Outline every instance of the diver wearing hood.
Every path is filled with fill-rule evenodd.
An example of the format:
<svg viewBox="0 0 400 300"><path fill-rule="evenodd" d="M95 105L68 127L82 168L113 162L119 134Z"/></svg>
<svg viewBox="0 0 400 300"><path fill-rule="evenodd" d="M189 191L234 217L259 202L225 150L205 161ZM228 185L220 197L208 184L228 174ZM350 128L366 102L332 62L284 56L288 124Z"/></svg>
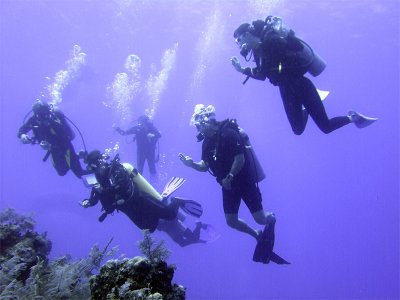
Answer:
<svg viewBox="0 0 400 300"><path fill-rule="evenodd" d="M367 117L355 111L349 111L347 116L340 116L329 119L317 90L313 83L304 75L308 72L314 76L318 76L325 68L326 64L308 44L296 36L293 30L289 29L282 24L281 18L273 16L268 16L265 21L261 20L252 21L252 24L246 23L241 24L234 32L234 38L241 50L240 54L249 62L253 55L257 67L242 67L237 56L231 59L232 64L237 71L247 76L246 82L249 77L259 80L269 79L272 84L279 87L285 111L293 131L297 135L301 135L305 129L309 114L322 132L329 133L350 123L354 123L359 128L364 128L378 119Z"/></svg>
<svg viewBox="0 0 400 300"><path fill-rule="evenodd" d="M76 153L72 143L75 135L68 123L64 114L59 110L54 109L51 105L43 101L37 101L32 106L32 111L33 115L19 128L17 136L23 144L38 144L47 152L43 160L44 162L50 157L54 167L59 175L63 176L71 169L74 174L79 178L83 175L88 174L88 171L82 169L79 159L80 157ZM33 132L33 136L29 137L28 134L29 130Z"/></svg>
<svg viewBox="0 0 400 300"><path fill-rule="evenodd" d="M161 220L179 222L178 217L178 212L179 208L188 214L198 218L202 215L202 208L200 204L192 200L188 200L176 197L172 197L168 204L165 198L170 194L163 198L137 171L133 166L127 163L121 163L117 154L110 163L97 149L88 154L85 160L87 164L88 169L92 170L96 179L91 185L92 190L89 199L82 200L82 207L90 207L95 205L100 201L103 213L99 218L99 222L103 222L107 215L120 211L127 215L134 224L139 228L148 230L153 233L157 228ZM171 194L183 183L181 179L170 184ZM202 242L193 240L187 241L185 245L196 242ZM172 228L175 236L177 228ZM164 225L161 230L167 231ZM187 235L188 232L181 231Z"/></svg>

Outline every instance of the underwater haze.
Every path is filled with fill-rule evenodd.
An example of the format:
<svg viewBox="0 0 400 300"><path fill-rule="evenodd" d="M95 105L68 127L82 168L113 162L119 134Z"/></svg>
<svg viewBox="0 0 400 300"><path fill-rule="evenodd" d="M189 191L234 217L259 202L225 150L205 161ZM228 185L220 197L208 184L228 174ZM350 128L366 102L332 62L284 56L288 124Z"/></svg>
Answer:
<svg viewBox="0 0 400 300"><path fill-rule="evenodd" d="M71 172L61 178L49 162L41 162L45 153L39 146L23 145L17 137L17 132L35 99L52 100L81 131L88 150L119 152L122 160L136 164L136 143L114 132L113 123L127 129L147 110L162 135L160 145L159 178L155 185L159 192L173 175L187 179L178 195L201 202L204 209L202 221L213 225L221 235L215 242L181 248L162 232L155 232L156 238L164 240L172 255L167 261L177 266L173 281L186 287L187 299L399 299L399 236L399 137L400 27L399 0L325 0L218 1L72 0L0 0L1 189L0 209L13 208L22 213L34 213L38 232L46 232L53 243L51 258L69 254L76 259L86 256L93 244L103 247L114 237L112 246L119 245L120 253L132 257L140 254L136 242L142 238L142 232L120 212L99 223L100 205L85 210L78 204L91 193ZM254 66L253 62L245 63L233 38L233 32L241 23L264 18L269 15L278 15L327 62L327 68L317 77L308 76L320 90L331 91L324 103L329 116L346 115L349 108L380 119L368 128L360 129L351 124L326 135L310 119L302 136L294 135L284 112L278 89L266 81L250 80L243 86L244 76L233 69L230 58L237 55L245 66ZM223 212L221 188L210 174L196 172L180 163L177 153L185 153L197 161L201 159L201 144L196 141L196 128L189 125L194 106L199 103L215 105L217 119L235 118L248 134L266 174L266 179L260 183L264 208L277 216L275 252L290 261L290 265L262 264L251 261L256 241L252 238L227 226ZM255 228L260 229L243 203L238 214ZM77 134L73 142L76 150L83 149L82 138ZM143 176L150 177L146 165ZM196 221L187 216L188 223Z"/></svg>

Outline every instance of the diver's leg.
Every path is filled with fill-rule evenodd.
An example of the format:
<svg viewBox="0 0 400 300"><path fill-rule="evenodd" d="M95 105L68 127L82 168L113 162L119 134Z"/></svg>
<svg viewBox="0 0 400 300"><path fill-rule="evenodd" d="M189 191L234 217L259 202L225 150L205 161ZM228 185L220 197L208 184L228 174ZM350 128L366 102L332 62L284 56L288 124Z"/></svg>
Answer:
<svg viewBox="0 0 400 300"><path fill-rule="evenodd" d="M68 172L69 168L67 161L67 151L64 149L58 149L54 150L51 150L51 159L52 163L58 174L58 175L63 176Z"/></svg>
<svg viewBox="0 0 400 300"><path fill-rule="evenodd" d="M251 213L254 219L258 224L265 225L269 224L275 217L273 213L264 211L262 204L262 196L260 191L255 183L242 188L244 189L243 196L243 200Z"/></svg>
<svg viewBox="0 0 400 300"><path fill-rule="evenodd" d="M143 174L144 165L145 161L145 153L144 155L143 150L137 150L137 169L140 174Z"/></svg>
<svg viewBox="0 0 400 300"><path fill-rule="evenodd" d="M79 156L76 153L72 144L70 144L69 148L67 151L67 161L72 172L79 178L81 178L82 175L85 175L89 173L88 171L83 169L81 165L79 160Z"/></svg>
<svg viewBox="0 0 400 300"><path fill-rule="evenodd" d="M308 118L308 114L307 110L302 109L302 105L300 100L301 98L301 93L298 89L297 83L295 79L289 82L289 81L284 83L279 86L281 96L286 114L290 124L293 132L297 135L301 135L304 131L307 123Z"/></svg>
<svg viewBox="0 0 400 300"><path fill-rule="evenodd" d="M147 154L147 164L148 162L149 171L152 176L156 175L157 171L156 172L155 159L155 149L150 149L148 153Z"/></svg>
<svg viewBox="0 0 400 300"><path fill-rule="evenodd" d="M191 243L184 238L186 227L182 227L180 223L179 224L177 220L168 221L164 220L160 220L158 223L157 230L163 231L169 235L172 240L182 247L184 247Z"/></svg>
<svg viewBox="0 0 400 300"><path fill-rule="evenodd" d="M143 205L146 206L147 211L153 215L151 216L155 216L159 219L169 220L173 220L177 218L179 208L180 204L178 201L173 201L168 205L166 205L160 201L152 198L150 197L146 197L144 202Z"/></svg>
<svg viewBox="0 0 400 300"><path fill-rule="evenodd" d="M329 119L327 115L326 111L317 90L311 80L303 76L300 80L304 96L303 104L305 108L308 112L321 131L327 134L333 131L350 123L350 118L347 116L342 116L336 117Z"/></svg>
<svg viewBox="0 0 400 300"><path fill-rule="evenodd" d="M252 228L243 220L239 218L238 219L238 214L225 214L225 218L228 225L228 226L241 232L247 233L253 237L257 240L259 236L259 232Z"/></svg>
<svg viewBox="0 0 400 300"><path fill-rule="evenodd" d="M237 230L248 234L252 236L257 239L259 234L257 231L252 228L243 220L238 217L238 213L241 199L241 195L236 191L223 189L223 204L226 222L228 226Z"/></svg>

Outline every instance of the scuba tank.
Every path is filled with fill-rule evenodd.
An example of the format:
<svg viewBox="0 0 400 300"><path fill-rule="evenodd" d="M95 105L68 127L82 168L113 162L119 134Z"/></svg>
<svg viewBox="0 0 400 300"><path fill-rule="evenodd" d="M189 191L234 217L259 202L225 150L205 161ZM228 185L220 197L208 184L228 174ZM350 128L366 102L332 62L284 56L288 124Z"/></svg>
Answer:
<svg viewBox="0 0 400 300"><path fill-rule="evenodd" d="M264 171L262 167L250 142L249 138L247 134L243 129L239 127L239 133L244 142L245 146L245 155L246 159L248 159L250 163L250 167L252 171L252 175L256 180L256 182L260 182L265 179L266 176Z"/></svg>
<svg viewBox="0 0 400 300"><path fill-rule="evenodd" d="M298 50L287 50L285 56L289 57L291 51L295 55L296 59L299 63L298 68L304 68L306 72L310 73L311 75L315 77L321 74L326 67L326 63L324 59L315 52L309 44L295 35L294 31L285 26L282 21L281 17L272 16L268 16L265 21L265 25L262 36L267 36L271 34L276 34L280 37L288 41L288 43L300 43L302 47ZM292 68L290 65L288 68Z"/></svg>
<svg viewBox="0 0 400 300"><path fill-rule="evenodd" d="M129 172L132 178L132 180L136 185L140 191L145 193L155 199L161 201L163 198L148 181L130 164L128 163L122 163L123 167Z"/></svg>

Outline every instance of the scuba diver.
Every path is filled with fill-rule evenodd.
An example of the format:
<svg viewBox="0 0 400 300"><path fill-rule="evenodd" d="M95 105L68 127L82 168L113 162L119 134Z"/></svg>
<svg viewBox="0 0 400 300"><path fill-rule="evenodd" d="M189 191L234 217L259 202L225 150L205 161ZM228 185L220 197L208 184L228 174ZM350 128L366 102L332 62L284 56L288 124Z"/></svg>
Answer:
<svg viewBox="0 0 400 300"><path fill-rule="evenodd" d="M47 151L43 159L44 162L50 157L53 165L59 175L63 176L71 169L74 174L79 178L83 175L91 173L90 171L84 170L81 166L79 159L85 155L86 151L81 151L77 154L72 144L75 135L68 123L65 115L59 110L54 109L50 104L39 100L33 104L32 109L33 114L20 128L17 135L23 144L39 144L43 149ZM29 131L33 131L33 136L27 136Z"/></svg>
<svg viewBox="0 0 400 300"><path fill-rule="evenodd" d="M94 150L88 154L85 160L89 169L93 171L95 178L88 177L85 184L92 187L91 193L89 198L82 201L81 205L86 208L96 205L100 201L103 213L99 218L99 222L103 222L107 215L120 211L127 215L136 226L141 229L147 229L152 233L157 229L161 220L171 222L179 222L179 208L188 214L198 218L202 215L202 208L200 204L194 201L176 197L172 197L170 203L166 204L168 196L183 184L184 180L173 178L169 184L167 190L161 195L143 178L133 166L127 163L120 163L118 154L109 163L98 150ZM182 239L187 240L187 244L202 242L199 238L195 240L185 226L185 230L182 233ZM163 230L170 234L174 240L177 233L176 228L164 224Z"/></svg>
<svg viewBox="0 0 400 300"><path fill-rule="evenodd" d="M157 142L160 137L161 139L161 134L147 115L143 115L138 118L138 124L135 126L127 130L121 130L119 126L114 127L117 132L122 135L127 135L134 134L137 145L137 168L139 173L143 174L144 164L146 160L149 168L150 173L153 177L157 174L155 163L157 159L155 152Z"/></svg>
<svg viewBox="0 0 400 300"><path fill-rule="evenodd" d="M378 119L367 117L355 111L349 111L347 116L340 116L329 119L326 112L320 96L314 84L304 74L308 72L314 76L318 76L324 69L326 64L308 44L296 36L293 30L286 28L282 23L281 17L268 16L265 21L261 20L252 21L252 24L246 23L240 25L234 32L234 38L241 50L240 54L248 61L254 56L256 68L242 67L237 57L232 57L231 62L237 71L247 76L244 85L250 77L259 80L264 80L268 78L271 83L279 88L285 111L293 132L297 135L301 135L305 129L309 114L321 131L327 134L350 123L354 123L359 128L363 128L374 123Z"/></svg>
<svg viewBox="0 0 400 300"><path fill-rule="evenodd" d="M210 104L207 108L202 104L197 104L191 122L195 125L199 133L197 137L198 141L202 141L202 151L201 160L197 163L190 157L180 153L179 157L183 164L198 171L204 172L209 171L216 179L222 188L223 208L228 226L245 233L256 239L257 243L253 258L255 262L269 263L270 260L279 264L289 263L273 253L274 239L274 228L276 220L274 213L263 211L262 199L258 184L265 176L252 148L247 135L239 127L235 120L229 119L219 122L215 118L215 109ZM247 206L256 222L265 226L263 231L251 228L246 222L237 216L242 199Z"/></svg>

